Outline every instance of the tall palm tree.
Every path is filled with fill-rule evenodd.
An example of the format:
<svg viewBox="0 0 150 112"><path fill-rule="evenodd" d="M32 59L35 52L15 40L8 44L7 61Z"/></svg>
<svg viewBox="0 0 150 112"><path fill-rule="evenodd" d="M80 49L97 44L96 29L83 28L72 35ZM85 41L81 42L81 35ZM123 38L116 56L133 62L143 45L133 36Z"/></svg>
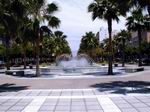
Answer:
<svg viewBox="0 0 150 112"><path fill-rule="evenodd" d="M112 42L112 21L114 20L118 22L119 22L119 16L124 16L126 15L126 11L124 10L122 10L117 2L113 2L112 0L94 0L94 2L89 5L88 10L88 11L92 13L92 19L95 20L97 18L106 20L108 25L109 41L109 61L108 74L111 75L113 74L112 63L113 57Z"/></svg>
<svg viewBox="0 0 150 112"><path fill-rule="evenodd" d="M121 30L116 36L115 41L116 39L116 43L121 43L122 59L122 67L126 66L125 65L125 49L126 41L130 40L131 35L129 31L125 30Z"/></svg>
<svg viewBox="0 0 150 112"><path fill-rule="evenodd" d="M35 40L36 48L36 76L40 76L39 65L39 53L40 41L42 37L42 34L44 34L40 31L43 31L42 28L46 29L44 28L46 27L42 27L41 24L44 23L49 23L46 25L52 28L57 28L59 26L60 22L60 21L57 17L53 16L54 12L58 11L58 9L57 5L53 3L46 5L45 4L45 0L29 0L30 5L29 6L31 10L30 9L31 16L33 23L33 28Z"/></svg>
<svg viewBox="0 0 150 112"><path fill-rule="evenodd" d="M55 55L58 56L58 55L67 54L65 53L70 54L71 54L71 51L68 41L66 40L67 36L65 35L64 34L62 31L55 31L53 35L54 36L56 49L53 51L55 51Z"/></svg>
<svg viewBox="0 0 150 112"><path fill-rule="evenodd" d="M5 30L4 29L5 33L5 37L6 41L5 40L6 46L6 66L8 70L10 69L9 56L9 50L8 50L10 46L10 39L14 38L18 36L18 30L19 26L18 28L19 24L18 26L19 17L20 19L23 15L25 10L24 4L21 4L23 3L19 1L21 0L1 0L0 3L0 22L3 26Z"/></svg>
<svg viewBox="0 0 150 112"><path fill-rule="evenodd" d="M133 4L134 2L136 6L137 5L144 9L146 9L148 12L150 17L150 0L133 0Z"/></svg>
<svg viewBox="0 0 150 112"><path fill-rule="evenodd" d="M128 30L133 31L137 31L138 32L138 36L139 48L139 61L138 65L141 66L142 66L142 61L141 52L141 48L142 36L142 32L145 28L144 22L145 24L145 18L142 13L142 11L139 7L139 10L137 7L137 10L133 10L131 13L132 15L127 18L127 22L126 25L128 29Z"/></svg>

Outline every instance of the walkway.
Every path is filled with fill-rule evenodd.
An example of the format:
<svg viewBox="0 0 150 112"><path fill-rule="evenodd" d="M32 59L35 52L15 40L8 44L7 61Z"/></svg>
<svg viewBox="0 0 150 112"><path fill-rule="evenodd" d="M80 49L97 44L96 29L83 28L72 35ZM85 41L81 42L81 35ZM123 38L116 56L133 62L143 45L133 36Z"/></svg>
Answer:
<svg viewBox="0 0 150 112"><path fill-rule="evenodd" d="M124 95L110 94L102 93L100 90L96 89L79 89L77 90L71 89L67 90L24 90L16 92L1 92L0 95L0 112L150 112L150 95L134 94Z"/></svg>

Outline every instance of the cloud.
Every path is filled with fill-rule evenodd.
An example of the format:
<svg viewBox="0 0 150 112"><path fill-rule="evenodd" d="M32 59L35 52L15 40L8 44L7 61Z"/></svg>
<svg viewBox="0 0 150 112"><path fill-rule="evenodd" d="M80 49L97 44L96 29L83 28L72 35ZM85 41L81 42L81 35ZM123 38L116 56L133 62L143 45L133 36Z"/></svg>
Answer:
<svg viewBox="0 0 150 112"><path fill-rule="evenodd" d="M62 30L68 37L67 41L68 40L73 51L74 50L78 50L81 38L83 37L81 36L85 34L85 32L92 31L96 33L96 32L100 31L100 28L103 27L103 29L101 33L102 38L106 37L105 36L105 34L107 27L107 26L106 22L102 21L103 20L98 20L92 21L91 16L92 15L88 13L87 10L88 5L93 1L91 0L48 0L49 3L54 2L56 2L58 4L59 8L59 12L55 14L57 15L56 16L60 18L61 22L61 25L59 30ZM113 24L113 28L119 30L124 28L124 18L121 18L122 22L119 24L118 25L115 21Z"/></svg>

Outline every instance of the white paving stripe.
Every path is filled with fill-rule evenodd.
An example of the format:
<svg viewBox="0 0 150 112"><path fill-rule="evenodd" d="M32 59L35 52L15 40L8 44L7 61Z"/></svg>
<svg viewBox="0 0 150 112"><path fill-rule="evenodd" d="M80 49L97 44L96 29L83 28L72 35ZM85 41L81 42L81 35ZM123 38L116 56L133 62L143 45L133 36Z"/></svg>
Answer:
<svg viewBox="0 0 150 112"><path fill-rule="evenodd" d="M97 97L98 100L100 104L104 111L105 112L121 112L121 111L112 101L109 97L105 96L101 97Z"/></svg>
<svg viewBox="0 0 150 112"><path fill-rule="evenodd" d="M46 98L37 98L33 100L22 112L38 112L38 110L39 110L41 106L44 102Z"/></svg>

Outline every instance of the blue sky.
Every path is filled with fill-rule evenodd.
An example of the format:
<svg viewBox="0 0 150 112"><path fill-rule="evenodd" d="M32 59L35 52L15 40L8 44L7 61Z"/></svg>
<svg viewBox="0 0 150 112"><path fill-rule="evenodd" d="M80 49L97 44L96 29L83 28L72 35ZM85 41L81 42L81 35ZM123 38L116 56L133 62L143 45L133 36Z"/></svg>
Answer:
<svg viewBox="0 0 150 112"><path fill-rule="evenodd" d="M105 34L107 34L107 26L106 21L101 20L97 20L93 22L91 18L91 14L87 12L87 9L88 5L93 1L91 0L48 0L49 3L54 2L59 6L59 13L58 11L55 15L60 18L61 22L60 28L57 30L60 30L64 32L68 37L67 39L72 50L73 51L77 51L79 47L80 41L82 37L85 33L85 32L92 31L96 33L97 32L101 30L99 29L102 29L100 35L101 40L105 38ZM120 19L121 20L118 25L116 22L113 22L113 31L115 32L125 28L125 20L122 16Z"/></svg>

